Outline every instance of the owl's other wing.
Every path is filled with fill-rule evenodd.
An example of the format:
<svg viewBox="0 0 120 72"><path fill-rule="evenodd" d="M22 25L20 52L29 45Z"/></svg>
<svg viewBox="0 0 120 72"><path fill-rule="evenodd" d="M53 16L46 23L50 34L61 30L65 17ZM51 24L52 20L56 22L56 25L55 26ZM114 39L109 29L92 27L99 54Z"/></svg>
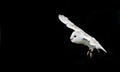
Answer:
<svg viewBox="0 0 120 72"><path fill-rule="evenodd" d="M100 49L107 53L107 52L100 44L95 38L91 37L92 39L90 41L90 45L92 45L96 47L96 49Z"/></svg>
<svg viewBox="0 0 120 72"><path fill-rule="evenodd" d="M84 31L81 29L72 22L66 17L63 15L59 15L58 17L60 21L66 25L67 27L76 31Z"/></svg>

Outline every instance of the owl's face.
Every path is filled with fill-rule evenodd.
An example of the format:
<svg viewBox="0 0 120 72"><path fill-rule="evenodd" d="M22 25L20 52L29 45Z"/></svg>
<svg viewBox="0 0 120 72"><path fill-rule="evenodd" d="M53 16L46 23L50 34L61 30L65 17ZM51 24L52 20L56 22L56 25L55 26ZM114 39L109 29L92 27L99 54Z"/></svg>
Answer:
<svg viewBox="0 0 120 72"><path fill-rule="evenodd" d="M82 34L80 32L74 31L71 35L70 39L72 43L80 44L80 43L83 38Z"/></svg>

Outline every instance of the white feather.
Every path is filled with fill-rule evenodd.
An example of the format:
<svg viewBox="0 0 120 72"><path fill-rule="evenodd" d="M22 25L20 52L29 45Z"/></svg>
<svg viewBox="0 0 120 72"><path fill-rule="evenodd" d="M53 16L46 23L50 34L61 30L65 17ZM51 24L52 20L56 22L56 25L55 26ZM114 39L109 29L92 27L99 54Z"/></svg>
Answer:
<svg viewBox="0 0 120 72"><path fill-rule="evenodd" d="M60 21L64 23L67 27L76 31L81 31L83 30L78 27L66 17L63 15L59 15L58 17Z"/></svg>

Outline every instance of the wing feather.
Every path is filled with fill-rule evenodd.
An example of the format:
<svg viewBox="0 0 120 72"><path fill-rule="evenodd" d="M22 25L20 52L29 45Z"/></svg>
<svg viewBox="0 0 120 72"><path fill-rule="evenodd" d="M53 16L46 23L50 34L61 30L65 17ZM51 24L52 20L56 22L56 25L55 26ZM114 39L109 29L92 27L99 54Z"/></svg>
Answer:
<svg viewBox="0 0 120 72"><path fill-rule="evenodd" d="M76 31L84 31L81 29L72 22L66 17L63 15L59 15L58 17L60 21L66 25L67 27Z"/></svg>

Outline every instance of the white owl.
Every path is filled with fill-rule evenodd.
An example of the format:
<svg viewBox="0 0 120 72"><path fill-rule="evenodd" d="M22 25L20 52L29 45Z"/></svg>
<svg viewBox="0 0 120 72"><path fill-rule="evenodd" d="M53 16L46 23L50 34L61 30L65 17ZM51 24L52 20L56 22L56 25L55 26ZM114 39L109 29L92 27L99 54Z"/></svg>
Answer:
<svg viewBox="0 0 120 72"><path fill-rule="evenodd" d="M58 15L59 20L63 23L69 28L74 30L72 34L71 35L70 39L72 43L81 44L82 44L89 47L89 49L87 53L88 56L89 54L90 58L94 55L92 53L94 49L97 49L98 52L100 51L98 49L100 49L104 51L106 54L107 52L100 44L96 39L85 32L80 28L73 23L66 17L63 15Z"/></svg>

